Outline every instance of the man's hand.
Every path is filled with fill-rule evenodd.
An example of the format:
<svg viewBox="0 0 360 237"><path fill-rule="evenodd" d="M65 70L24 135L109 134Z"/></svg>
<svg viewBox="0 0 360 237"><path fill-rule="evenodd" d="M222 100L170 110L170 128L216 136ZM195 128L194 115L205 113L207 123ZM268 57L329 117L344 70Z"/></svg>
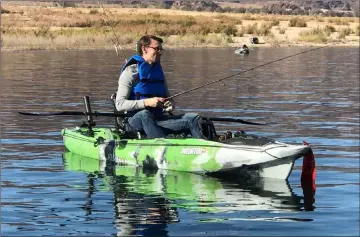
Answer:
<svg viewBox="0 0 360 237"><path fill-rule="evenodd" d="M164 103L165 99L160 97L152 97L154 98L145 99L144 102L145 107L150 107L157 108L155 107L163 108Z"/></svg>

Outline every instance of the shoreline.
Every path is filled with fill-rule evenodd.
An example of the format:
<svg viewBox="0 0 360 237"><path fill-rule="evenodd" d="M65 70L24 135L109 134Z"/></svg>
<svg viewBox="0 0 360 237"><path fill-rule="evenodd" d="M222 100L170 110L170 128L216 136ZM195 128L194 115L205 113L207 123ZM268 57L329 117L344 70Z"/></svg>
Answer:
<svg viewBox="0 0 360 237"><path fill-rule="evenodd" d="M110 46L109 47L90 47L68 48L38 48L39 49L21 48L14 49L8 48L1 48L1 52L26 52L37 51L60 52L83 51L112 51L116 52L115 48ZM334 48L338 47L351 48L359 48L360 46L359 44L333 44L329 43L327 44L284 44L276 46L272 46L268 44L262 45L263 44L247 45L251 48L286 48L290 47L305 48L312 48L323 47ZM164 46L165 50L172 50L177 51L175 50L190 49L221 49L230 48L235 50L241 46L213 46L209 45L195 46L189 47L187 46L169 47L166 46L166 42L164 42ZM118 53L122 50L135 50L133 46L121 46L122 49L118 48Z"/></svg>
<svg viewBox="0 0 360 237"><path fill-rule="evenodd" d="M360 47L360 30L358 18L349 18L277 15L246 14L183 11L171 9L141 8L125 8L110 6L105 7L106 11L100 8L75 7L67 8L48 6L42 6L35 3L31 6L11 4L13 2L3 2L0 7L7 12L1 14L2 45L1 50L5 52L14 51L32 51L36 50L57 51L115 50L113 41L123 49L132 49L142 34L154 34L164 39L164 48L171 49L194 48L237 48L244 44L253 47L320 47L324 46L335 47ZM250 38L256 36L260 44L251 45ZM113 33L116 32L116 41Z"/></svg>

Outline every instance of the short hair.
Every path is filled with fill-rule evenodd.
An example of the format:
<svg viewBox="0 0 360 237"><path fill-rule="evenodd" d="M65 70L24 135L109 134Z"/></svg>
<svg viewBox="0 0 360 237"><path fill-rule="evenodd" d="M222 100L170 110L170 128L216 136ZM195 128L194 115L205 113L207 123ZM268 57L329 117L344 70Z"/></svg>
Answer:
<svg viewBox="0 0 360 237"><path fill-rule="evenodd" d="M146 36L142 36L138 42L136 44L136 50L139 55L142 55L142 46L149 46L151 43L151 39L152 39L160 43L163 43L163 39L159 37L152 35L144 35Z"/></svg>

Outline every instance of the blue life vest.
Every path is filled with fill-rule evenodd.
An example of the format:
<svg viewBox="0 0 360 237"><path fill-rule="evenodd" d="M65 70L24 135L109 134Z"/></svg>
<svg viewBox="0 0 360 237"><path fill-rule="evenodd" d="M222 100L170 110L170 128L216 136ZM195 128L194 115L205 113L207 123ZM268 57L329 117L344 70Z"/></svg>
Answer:
<svg viewBox="0 0 360 237"><path fill-rule="evenodd" d="M138 70L140 82L136 86L132 88L132 91L130 95L130 100L138 100L147 98L158 97L165 97L165 93L164 74L160 63L151 64L151 65L146 62L140 55L133 55L124 66L121 71L122 73L127 66L134 64L138 64ZM146 108L156 116L161 116L163 113L161 108Z"/></svg>

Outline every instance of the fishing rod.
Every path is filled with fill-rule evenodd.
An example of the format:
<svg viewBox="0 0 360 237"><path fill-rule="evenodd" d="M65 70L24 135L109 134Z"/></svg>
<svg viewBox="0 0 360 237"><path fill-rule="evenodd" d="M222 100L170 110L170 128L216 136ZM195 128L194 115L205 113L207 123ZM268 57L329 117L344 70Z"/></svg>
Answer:
<svg viewBox="0 0 360 237"><path fill-rule="evenodd" d="M114 29L111 23L110 22L109 18L103 5L102 2L99 2L99 4L102 8L104 12L104 14L107 20L108 25L109 25L112 30L112 32L116 40L116 43L114 39L113 41L116 52L117 56L118 54L117 46L118 47L119 47L121 52L122 52L123 56L125 60L125 62L127 62L127 58L120 44L119 39L116 34ZM116 44L117 42L117 45Z"/></svg>
<svg viewBox="0 0 360 237"><path fill-rule="evenodd" d="M272 61L256 66L251 68L234 74L226 77L209 82L199 86L193 88L182 92L178 93L166 98L167 100L172 99L179 96L196 90L204 87L224 80L241 74L267 65L283 60L294 56L309 52L323 48L328 47L328 45L320 47L304 51L288 56Z"/></svg>

